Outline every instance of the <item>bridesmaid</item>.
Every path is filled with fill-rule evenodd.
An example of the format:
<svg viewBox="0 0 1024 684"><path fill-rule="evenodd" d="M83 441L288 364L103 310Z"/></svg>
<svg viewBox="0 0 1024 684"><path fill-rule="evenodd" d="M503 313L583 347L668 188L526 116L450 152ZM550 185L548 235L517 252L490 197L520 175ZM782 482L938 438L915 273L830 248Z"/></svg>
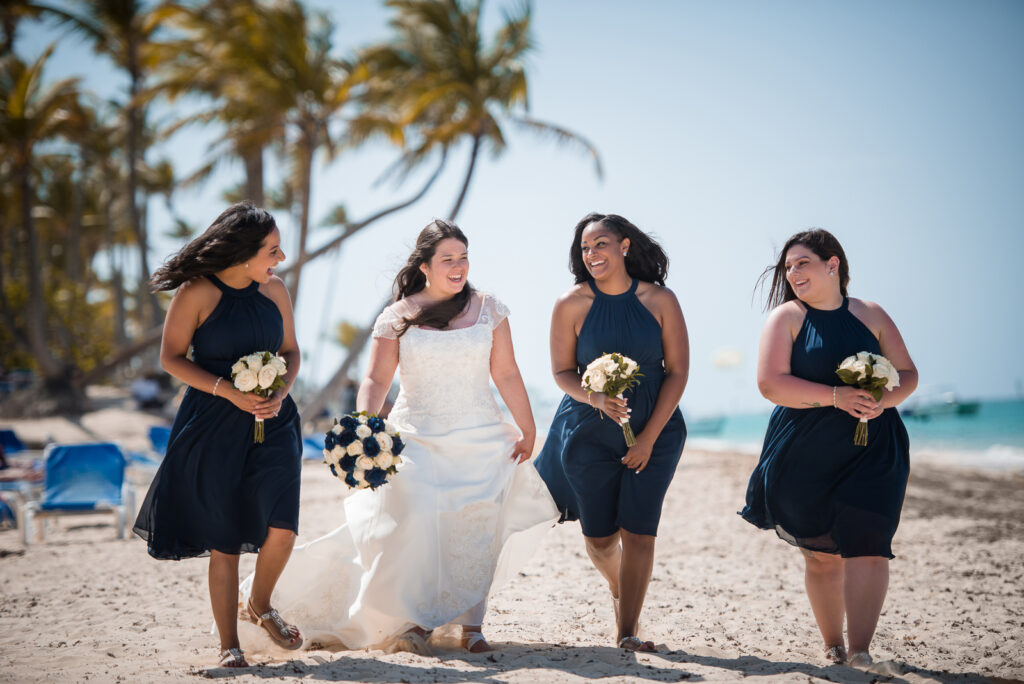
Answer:
<svg viewBox="0 0 1024 684"><path fill-rule="evenodd" d="M767 305L773 308L761 335L757 381L763 395L777 405L771 416L759 462L749 481L742 517L762 529L774 529L781 538L799 547L805 559L805 587L826 648L825 657L835 663L848 662L842 629L846 620L850 665L870 666L869 648L887 591L891 542L898 524L909 471L909 438L896 408L917 386L918 374L896 325L878 304L848 297L849 266L840 243L828 231L817 229L796 234L787 241L776 264L765 271L773 276ZM842 383L834 372L843 359L862 350L887 357L899 372L900 385L876 402L868 392ZM868 446L854 445L854 429L859 419L868 418Z"/></svg>
<svg viewBox="0 0 1024 684"><path fill-rule="evenodd" d="M279 231L270 213L244 201L225 210L202 235L190 242L154 273L151 283L156 291L177 290L168 310L162 337L161 362L166 371L189 386L173 424L165 457L153 481L133 529L148 543L149 554L158 559L178 559L210 555L209 584L211 607L220 637L221 667L248 667L237 638L239 553L258 552L255 587L245 610L286 650L303 644L298 630L284 622L269 604L270 594L291 553L298 526L300 471L300 422L294 401L288 396L300 364L289 294L273 270L284 258ZM278 352L287 362L286 386L267 398L236 390L230 378L230 368L241 356L260 351ZM265 419L265 441L259 445L253 442L254 418Z"/></svg>
<svg viewBox="0 0 1024 684"><path fill-rule="evenodd" d="M553 310L550 341L553 374L559 387L565 392L536 465L562 512L562 520L580 520L588 555L609 585L616 617L616 644L632 651L655 651L654 643L637 638L637 625L653 568L655 541L663 500L681 455L687 429L677 406L687 381L689 358L687 330L678 300L664 285L669 260L657 243L620 215L589 213L576 226L569 259L576 284L560 297ZM581 388L581 372L596 357L616 351L636 360L644 377L622 400L596 393L589 395ZM636 435L637 445L627 449L619 422L628 416Z"/></svg>

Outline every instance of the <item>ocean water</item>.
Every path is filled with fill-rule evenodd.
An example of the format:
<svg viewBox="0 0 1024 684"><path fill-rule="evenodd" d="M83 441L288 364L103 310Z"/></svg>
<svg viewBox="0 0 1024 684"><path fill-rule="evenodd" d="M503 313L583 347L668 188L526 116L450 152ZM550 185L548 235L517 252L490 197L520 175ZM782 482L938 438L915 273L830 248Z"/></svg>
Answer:
<svg viewBox="0 0 1024 684"><path fill-rule="evenodd" d="M1024 400L981 400L977 413L966 415L936 415L925 419L908 416L903 416L910 438L912 460L917 459L972 467L1019 470L1024 470ZM746 453L759 453L770 413L758 413L725 416L718 430L714 431L713 420L688 420L691 429L687 445L702 449L740 451Z"/></svg>

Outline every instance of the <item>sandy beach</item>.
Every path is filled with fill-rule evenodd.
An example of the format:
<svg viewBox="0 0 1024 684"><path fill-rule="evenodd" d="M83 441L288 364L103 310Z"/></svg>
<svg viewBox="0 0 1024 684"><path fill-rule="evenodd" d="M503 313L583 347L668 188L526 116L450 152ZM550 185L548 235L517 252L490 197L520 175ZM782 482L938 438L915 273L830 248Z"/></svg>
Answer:
<svg viewBox="0 0 1024 684"><path fill-rule="evenodd" d="M738 517L747 479L756 459L750 455L686 450L667 500L658 542L657 561L642 621L642 634L662 646L658 654L632 654L613 647L611 602L605 586L585 556L578 524L556 526L518 577L492 597L484 629L497 652L471 656L440 637L433 657L365 651L275 651L253 626L243 626L242 639L255 667L241 671L216 668L217 650L206 593L207 561L158 562L150 558L141 539L115 540L110 516L71 517L52 522L45 543L24 547L20 530L0 530L0 681L193 681L196 676L254 681L270 678L373 682L682 681L735 681L754 676L760 681L1004 681L1024 678L1024 475L976 471L915 462L900 528L895 540L889 594L872 650L877 661L888 661L885 675L826 665L803 587L800 553L770 533L758 531ZM103 436L135 449L145 445L145 429L159 418L110 406L73 422L60 418L12 423L24 439L74 440ZM307 462L303 471L300 544L329 531L343 488L320 463ZM243 557L242 573L250 572L256 557Z"/></svg>

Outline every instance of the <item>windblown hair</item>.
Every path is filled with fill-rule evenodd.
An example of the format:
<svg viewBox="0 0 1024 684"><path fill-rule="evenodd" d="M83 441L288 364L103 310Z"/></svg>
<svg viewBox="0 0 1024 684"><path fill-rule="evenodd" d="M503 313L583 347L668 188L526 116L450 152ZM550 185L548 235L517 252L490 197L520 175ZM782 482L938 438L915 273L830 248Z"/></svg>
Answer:
<svg viewBox="0 0 1024 684"><path fill-rule="evenodd" d="M771 282L765 310L770 310L797 297L786 277L786 255L794 245L803 245L825 262L835 255L839 260L838 275L841 295L848 296L849 268L845 253L839 241L829 232L823 229L818 228L798 233L790 237L781 250L776 263L766 268L758 280L758 287L763 288L764 281L771 275Z"/></svg>
<svg viewBox="0 0 1024 684"><path fill-rule="evenodd" d="M422 264L428 264L436 253L437 245L446 238L455 238L468 248L468 239L456 224L439 219L435 219L418 234L415 246L405 265L396 276L393 287L395 302L421 291L426 287L427 281L425 274L419 269ZM403 318L403 322L395 328L399 338L412 326L423 326L439 329L446 329L452 320L468 306L474 290L467 280L462 290L453 297L424 308L413 317Z"/></svg>
<svg viewBox="0 0 1024 684"><path fill-rule="evenodd" d="M152 274L150 284L154 292L172 290L197 277L212 274L246 261L257 254L265 239L277 225L270 213L247 200L233 205L220 214L206 230L171 257Z"/></svg>
<svg viewBox="0 0 1024 684"><path fill-rule="evenodd" d="M669 260L661 245L622 216L613 214L601 214L592 212L579 221L575 228L573 240L570 251L570 268L577 284L593 279L583 261L581 242L583 232L591 223L599 222L616 234L620 241L629 237L630 245L625 261L627 272L632 278L664 286L668 271Z"/></svg>

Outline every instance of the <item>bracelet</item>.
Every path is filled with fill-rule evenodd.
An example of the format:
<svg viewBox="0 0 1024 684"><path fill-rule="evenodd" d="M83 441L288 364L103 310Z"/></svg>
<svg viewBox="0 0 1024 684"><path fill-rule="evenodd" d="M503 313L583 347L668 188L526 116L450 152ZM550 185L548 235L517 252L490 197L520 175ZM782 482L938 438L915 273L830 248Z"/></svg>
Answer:
<svg viewBox="0 0 1024 684"><path fill-rule="evenodd" d="M593 406L592 399L592 393L587 392L587 398L588 404L593 408L597 408Z"/></svg>
<svg viewBox="0 0 1024 684"><path fill-rule="evenodd" d="M212 390L212 394L215 398L217 396L216 394L217 388L220 382L223 378L222 377L218 377L215 382Z"/></svg>
<svg viewBox="0 0 1024 684"><path fill-rule="evenodd" d="M837 404L837 399L836 395L837 391L837 386L833 386L833 407L838 409Z"/></svg>

